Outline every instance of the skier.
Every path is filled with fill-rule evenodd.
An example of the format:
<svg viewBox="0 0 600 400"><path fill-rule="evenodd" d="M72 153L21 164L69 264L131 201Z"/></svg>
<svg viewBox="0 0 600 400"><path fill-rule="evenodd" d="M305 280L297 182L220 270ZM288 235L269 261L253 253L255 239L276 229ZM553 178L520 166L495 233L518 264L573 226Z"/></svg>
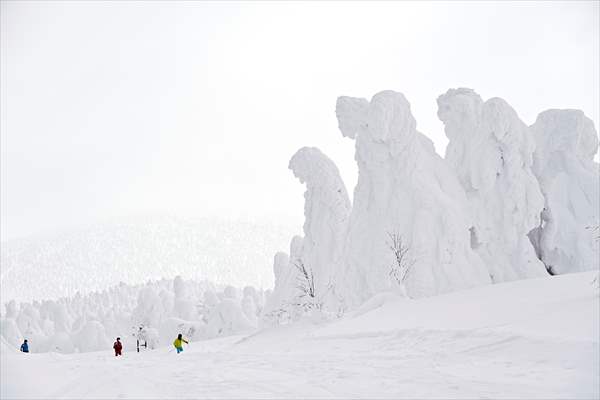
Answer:
<svg viewBox="0 0 600 400"><path fill-rule="evenodd" d="M113 346L113 348L115 351L115 356L119 356L122 355L121 352L122 348L122 344L120 341L120 337L117 337L116 341Z"/></svg>
<svg viewBox="0 0 600 400"><path fill-rule="evenodd" d="M178 334L178 336L176 340L173 343L177 351L177 353L179 353L183 351L183 343L189 344L188 343L184 338L183 340L182 334Z"/></svg>
<svg viewBox="0 0 600 400"><path fill-rule="evenodd" d="M28 353L29 351L28 347L28 343L27 339L25 339L23 344L21 345L20 350L21 352Z"/></svg>

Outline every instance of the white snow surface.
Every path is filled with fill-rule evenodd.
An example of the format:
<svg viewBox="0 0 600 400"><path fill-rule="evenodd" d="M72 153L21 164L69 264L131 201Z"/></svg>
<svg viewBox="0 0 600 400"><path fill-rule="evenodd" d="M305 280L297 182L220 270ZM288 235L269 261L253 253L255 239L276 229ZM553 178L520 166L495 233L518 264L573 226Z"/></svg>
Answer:
<svg viewBox="0 0 600 400"><path fill-rule="evenodd" d="M347 97L340 97L337 102L336 113L342 135L356 140L356 160L358 164L359 176L355 191L344 256L343 271L337 283L349 304L354 307L376 293L392 290L396 284L389 278L390 267L395 259L389 248L389 234L401 235L409 249L408 257L413 266L406 284L407 293L412 297L428 296L491 282L490 276L478 254L471 249L469 231L472 224L464 191L455 175L435 152L432 142L416 129L416 122L411 112L409 103L401 93L384 91L373 96L372 100Z"/></svg>
<svg viewBox="0 0 600 400"><path fill-rule="evenodd" d="M532 168L532 159L535 143L529 129L519 118L514 110L503 99L493 98L484 102L479 95L470 89L449 89L437 99L439 117L445 125L445 131L449 141L446 151L445 160L456 173L468 198L469 208L473 214L473 226L471 230L471 244L482 257L494 282L544 276L546 272L543 264L538 258L528 236L529 232L539 226L544 200Z"/></svg>
<svg viewBox="0 0 600 400"><path fill-rule="evenodd" d="M591 283L597 273L586 272L497 284L431 297L412 300L389 294L378 294L366 309L335 321L316 323L306 320L254 333L200 342L192 341L179 356L168 347L136 353L126 349L122 357L115 358L110 347L100 352L76 354L21 354L3 340L1 344L0 396L7 399L222 398L485 398L503 399L544 398L592 399L600 397L599 292Z"/></svg>
<svg viewBox="0 0 600 400"><path fill-rule="evenodd" d="M545 198L545 204L540 228L534 234L534 238L537 242L539 255L550 271L554 274L591 270L599 268L600 222L600 165L592 160L598 149L598 137L592 121L579 110L548 110L540 114L531 128L537 145L534 155L534 170Z"/></svg>

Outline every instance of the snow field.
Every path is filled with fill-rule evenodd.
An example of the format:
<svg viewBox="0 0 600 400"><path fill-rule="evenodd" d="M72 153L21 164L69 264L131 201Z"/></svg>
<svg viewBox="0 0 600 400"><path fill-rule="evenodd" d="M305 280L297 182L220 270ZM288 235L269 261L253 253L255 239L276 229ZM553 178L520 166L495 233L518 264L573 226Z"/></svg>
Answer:
<svg viewBox="0 0 600 400"><path fill-rule="evenodd" d="M179 356L167 347L135 353L126 350L123 357L116 359L110 349L94 353L60 355L55 353L25 355L2 349L2 398L345 398L596 398L600 397L599 292L591 283L596 273L587 272L486 286L429 298L409 300L393 295L378 295L365 309L336 321L316 323L307 319L254 333L191 343Z"/></svg>

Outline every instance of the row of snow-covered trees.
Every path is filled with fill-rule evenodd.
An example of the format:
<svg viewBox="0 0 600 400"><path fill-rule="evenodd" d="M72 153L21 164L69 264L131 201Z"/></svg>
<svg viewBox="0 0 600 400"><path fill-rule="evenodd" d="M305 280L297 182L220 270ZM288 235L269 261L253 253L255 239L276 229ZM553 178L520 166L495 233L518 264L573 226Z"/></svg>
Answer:
<svg viewBox="0 0 600 400"><path fill-rule="evenodd" d="M495 97L484 102L472 89L452 89L438 98L438 114L449 140L445 158L438 156L431 141L418 131L407 100L401 93L386 91L378 93L370 100L342 96L337 100L336 113L342 135L355 140L359 175L352 206L336 165L317 148L302 148L291 158L289 167L300 181L306 185L304 235L292 238L289 253L276 253L274 261L275 289L265 307L265 319L273 321L296 317L313 308L338 314L363 302L375 294L391 290L399 281L410 297L428 296L477 285L588 270L598 268L598 230L600 210L599 166L593 160L598 148L598 137L592 121L578 110L550 110L542 112L532 126L527 126L504 100ZM393 251L389 237L401 239L401 251ZM405 265L398 265L398 253L403 255ZM403 279L397 279L399 266Z"/></svg>
<svg viewBox="0 0 600 400"><path fill-rule="evenodd" d="M0 316L0 326L3 345L16 350L26 337L32 352L58 351L64 353L110 350L116 337L121 337L126 351L135 349L138 336L150 348L170 344L179 333L192 340L206 339L245 332L255 329L268 293L249 286L242 290L229 286L219 289L207 282L184 281L180 276L172 280L165 279L135 286L122 284L104 291L53 300L18 303L13 300L6 304Z"/></svg>

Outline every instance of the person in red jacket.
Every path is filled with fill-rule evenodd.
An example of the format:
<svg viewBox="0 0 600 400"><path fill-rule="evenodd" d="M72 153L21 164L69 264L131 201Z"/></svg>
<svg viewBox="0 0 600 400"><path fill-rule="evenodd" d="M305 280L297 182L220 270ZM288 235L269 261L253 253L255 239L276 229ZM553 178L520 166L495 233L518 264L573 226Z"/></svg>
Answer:
<svg viewBox="0 0 600 400"><path fill-rule="evenodd" d="M117 337L116 341L113 346L113 348L115 351L115 356L120 356L121 354L122 348L122 344L119 337Z"/></svg>

